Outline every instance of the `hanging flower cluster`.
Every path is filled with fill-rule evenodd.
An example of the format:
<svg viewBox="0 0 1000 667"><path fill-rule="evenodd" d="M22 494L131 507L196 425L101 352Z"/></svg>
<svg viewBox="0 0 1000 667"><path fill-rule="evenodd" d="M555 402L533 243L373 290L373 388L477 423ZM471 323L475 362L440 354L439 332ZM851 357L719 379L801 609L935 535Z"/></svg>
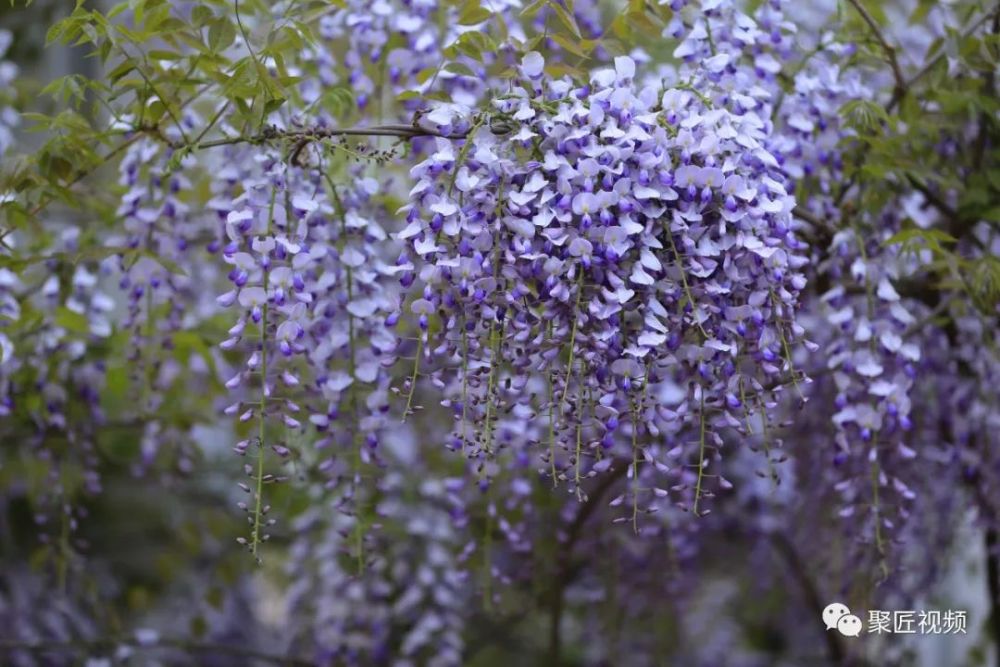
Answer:
<svg viewBox="0 0 1000 667"><path fill-rule="evenodd" d="M243 659L284 635L283 659L333 665L456 665L477 660L480 617L492 636L512 602L530 625L541 607L550 625L549 663L559 664L571 644L577 660L597 665L629 646L636 662L661 653L663 637L680 663L767 662L744 638L770 627L724 616L732 552L718 541L737 543L757 590L781 597L788 581L850 599L874 577L885 609L934 580L940 560L915 557L952 546L969 498L996 543L1000 460L988 437L998 425L997 273L994 219L996 126L988 112L997 83L982 75L995 58L996 18L982 7L919 7L930 29L889 26L852 0L849 19L799 38L809 4L776 0L544 1L343 0L335 3L126 3L109 13L76 11L49 34L92 44L109 66L107 85L74 75L47 87L66 112L28 116L54 130L34 158L18 157L0 172L0 431L14 445L0 451L4 506L14 539L33 518L61 585L52 610L90 586L115 610L143 610L152 588L108 573L129 555L93 563L94 581L76 581L81 518L113 504L89 502L99 491L169 480L219 444L234 451L244 476L228 490L249 523L238 539L257 558L273 532L290 575L284 627L246 606L276 570L265 569L205 601L239 613L167 622L158 655L232 651ZM0 584L0 616L14 614L17 665L108 649L128 660L127 628L49 611L31 577ZM179 494L148 510L181 549L220 567L188 582L207 588L232 573L229 561L192 546L230 531L216 516L184 516ZM16 67L0 59L0 156L11 155ZM665 25L646 54L630 32ZM110 129L82 109L94 100L116 118ZM674 640L663 630L713 639L709 648ZM936 97L937 83L962 93L960 104ZM92 182L118 166L117 190ZM156 49L115 36L154 35ZM796 577L770 565L784 557ZM96 523L88 538L110 541ZM12 37L0 30L1 59Z"/></svg>
<svg viewBox="0 0 1000 667"><path fill-rule="evenodd" d="M219 304L240 308L241 314L220 348L245 351L236 373L225 383L241 400L225 409L243 422L258 422L256 437L243 439L236 448L241 455L250 450L275 452L282 461L293 455L293 442L310 427L320 434L313 444L319 472L328 476L331 488L343 476L358 478L358 465L376 463L380 434L389 420L389 369L398 343L385 321L398 309L391 292L385 289L399 269L382 263L382 248L388 237L377 219L383 212L371 203L380 186L374 179L359 176L350 187L334 185L319 151L305 151L306 166L291 165L273 156L232 150L219 173L219 194L211 204L225 225L226 241L221 248L232 289L219 297ZM258 495L253 479L277 480L262 465L248 465L250 493ZM266 423L282 427L270 435ZM348 421L351 428L338 427Z"/></svg>
<svg viewBox="0 0 1000 667"><path fill-rule="evenodd" d="M4 332L0 330L0 416L5 418L11 416L14 406L14 397L12 391L12 377L19 366L21 361L15 353L14 341ZM6 321L12 323L16 322L20 319L21 307L17 297L21 287L21 281L13 271L5 268L0 268L0 316Z"/></svg>
<svg viewBox="0 0 1000 667"><path fill-rule="evenodd" d="M125 312L117 323L128 334L128 358L129 382L139 399L128 410L128 418L142 418L143 431L139 455L132 465L134 474L143 474L157 462L170 461L180 473L189 472L198 453L185 425L173 425L158 417L167 409L191 411L192 407L179 398L190 395L181 388L190 381L208 382L215 363L207 349L199 349L198 356L186 355L180 360L174 352L180 344L190 348L193 339L199 348L208 348L193 331L216 313L218 307L212 293L203 285L217 283L222 276L204 249L216 237L216 215L191 206L192 178L202 177L194 155L181 156L148 137L136 137L119 166L119 184L123 189L117 213L121 220L124 234L108 236L107 244L124 250L103 264L104 273L116 274L119 288L125 296ZM172 141L181 141L183 132L193 132L202 119L189 110L182 115L180 125L171 125L163 131Z"/></svg>
<svg viewBox="0 0 1000 667"><path fill-rule="evenodd" d="M0 417L10 416L13 402L10 389L10 378L17 362L14 352L14 344L4 332L0 330ZM5 268L0 268L0 317L9 322L16 322L20 316L20 306L15 293L20 281L15 273ZM13 142L11 128L16 125L18 119L17 114L0 99L0 157L4 154ZM2 59L9 47L12 37L8 31L0 31L0 89L9 90L17 74L16 66ZM4 201L5 195L0 195L0 202Z"/></svg>
<svg viewBox="0 0 1000 667"><path fill-rule="evenodd" d="M883 566L887 556L890 531L899 534L915 492L905 481L907 464L915 458L909 395L921 356L919 346L906 338L916 320L893 286L902 274L914 271L878 242L866 243L854 227L841 231L831 240L825 235L841 218L840 205L847 183L842 152L857 132L847 124L841 111L845 103L874 96L856 69L844 74L836 63L854 52L855 46L840 44L824 34L794 77L792 90L785 90L778 77L785 62L802 57L790 37L796 27L784 19L781 2L767 2L757 9L754 22L726 3L686 4L668 30L683 41L674 54L693 63L728 53L743 63L744 79L732 90L744 91L757 86L771 93L774 127L766 145L789 183L789 192L802 193L799 204L811 220L804 231L818 242L811 250L813 256L833 258L806 266L811 281L838 285L824 296L819 309L809 303L800 323L824 351L822 363L809 356L802 358L806 373L832 373L833 389L823 382L809 393L827 406L837 432L827 459L833 462L826 482L837 489L842 503L839 511L856 535L859 525L867 539L876 544ZM887 239L898 227L899 219L888 209L865 238Z"/></svg>
<svg viewBox="0 0 1000 667"><path fill-rule="evenodd" d="M435 1L409 3L396 0L383 0L374 3L353 0L320 21L320 35L327 40L346 41L348 47L342 61L324 49L317 49L314 55L320 79L307 85L306 95L319 95L323 89L339 83L349 85L360 111L369 113L376 122L386 102L383 98L419 88L426 90L440 82L455 95L455 102L474 105L483 91L483 78L442 71L418 84L418 77L423 71L439 67L443 58L442 49L462 31L475 30L475 26L457 26L453 19L457 18L458 6L443 7ZM500 12L512 3L502 2ZM337 72L339 66L347 70L341 74Z"/></svg>
<svg viewBox="0 0 1000 667"><path fill-rule="evenodd" d="M687 426L700 432L695 500L703 493L707 430L745 420L771 386L794 377L787 361L793 341L803 332L793 323L798 291L803 288L801 246L789 227L793 201L776 159L764 148L770 127L766 100L745 96L728 106L712 98L731 61L722 53L694 80L666 90L634 85L635 64L629 57L616 58L615 68L596 72L587 86L545 76L543 57L534 52L523 58L518 86L494 102L495 113L477 117L463 146L440 140L437 151L411 171L416 180L402 238L408 242L408 254L399 261L414 264L414 297L408 305L419 331L415 377L423 366L445 388L459 421L457 446L481 462L496 456L495 419L523 402L531 412L549 415L551 447L544 455L557 476L570 467L577 482L584 456L600 471L618 454L637 464L651 455L645 445L669 440ZM656 390L667 382L682 387L683 400L673 411L655 405ZM570 464L557 465L555 443L569 440Z"/></svg>
<svg viewBox="0 0 1000 667"><path fill-rule="evenodd" d="M312 301L299 272L307 223L292 214L288 202L285 164L267 155L258 155L255 161L258 170L242 181L243 193L234 199L229 211L223 210L229 242L223 249L223 259L232 267L227 276L233 289L218 297L219 305L237 307L240 314L221 347L225 349L241 348L247 351L237 371L225 385L242 398L225 409L226 414L238 415L241 422L257 423L255 437L242 440L235 447L237 454L256 453L256 462L246 464L246 472L251 482L241 485L251 498L251 503L241 503L251 526L250 538L240 538L256 556L259 543L269 538L262 530L274 520L263 518L270 510L263 500L263 485L277 480L277 475L265 472L265 457L269 451L281 458L289 457L290 450L283 437L272 442L268 429L272 422L292 431L302 428L300 406L283 392L301 384L291 365L292 357L305 353L301 341L304 336L308 304ZM308 261L309 255L307 250L302 256Z"/></svg>
<svg viewBox="0 0 1000 667"><path fill-rule="evenodd" d="M18 75L18 68L15 64L3 59L9 49L12 39L11 32L4 30L0 30L0 157L6 152L14 142L13 129L17 127L20 119L19 115L11 105L13 101L9 96L14 89L14 82Z"/></svg>
<svg viewBox="0 0 1000 667"><path fill-rule="evenodd" d="M488 79L488 66L504 58L505 53L483 52L481 61L462 54L452 61L454 67L444 67L445 51L462 43L469 34L490 31L502 23L508 37L523 43L528 39L520 17L524 6L515 0L498 0L489 4L490 15L478 22L461 21L463 10L461 5L428 0L405 2L401 0L382 0L373 3L360 0L352 0L344 7L331 12L320 20L319 33L325 40L348 44L343 59L322 48L314 49L308 56L316 66L317 78L305 82L303 91L306 102L313 102L326 90L338 84L349 86L360 110L372 121L387 121L383 109L389 101L404 93L409 94L402 106L408 112L423 110L427 94L444 93L452 104L470 108L480 103L489 86L502 86L503 81ZM571 14L582 32L590 38L600 36L600 8L596 0L580 0L560 9ZM547 22L558 20L552 7L544 6L533 10L530 23L541 35ZM548 39L545 45L556 51L563 49L555 40Z"/></svg>
<svg viewBox="0 0 1000 667"><path fill-rule="evenodd" d="M463 504L457 492L462 480L424 477L414 486L414 481L394 471L384 480L378 512L381 521L388 523L392 532L379 537L367 554L350 557L355 531L351 520L339 511L340 500L335 500L330 511L310 511L296 522L296 540L289 569L299 575L290 592L290 610L311 633L305 642L318 665L423 664L444 667L462 664L464 617L462 612L471 603L466 572L456 556L460 550Z"/></svg>
<svg viewBox="0 0 1000 667"><path fill-rule="evenodd" d="M78 521L87 511L74 501L79 491L91 497L103 490L94 436L105 421L100 398L105 385L105 363L97 351L111 334L110 315L115 303L98 285L98 275L82 262L73 268L53 258L39 272L27 272L21 277L0 268L0 302L6 322L31 322L33 328L12 338L0 332L0 414L9 426L18 428L19 437L42 465L38 479L25 479L25 491L30 497L41 542L50 542L62 534L68 550L74 542ZM59 232L56 247L65 254L78 253L80 230L71 226ZM14 462L16 451L6 452L0 463ZM28 400L28 386L38 393L36 399ZM70 552L60 557L70 559Z"/></svg>
<svg viewBox="0 0 1000 667"><path fill-rule="evenodd" d="M188 261L185 253L198 229L192 221L188 206L178 195L192 186L184 173L171 173L168 168L169 154L162 155L160 145L148 139L136 141L130 148L119 166L119 184L125 188L117 213L122 219L126 235L120 244L137 254L118 256L119 287L127 296L127 313L120 325L131 333L130 360L136 386L143 388L146 404L141 408L152 414L159 408L162 397L158 395L158 377L162 364L157 351L169 345L169 332L181 330L188 300L182 290L186 286L182 276L173 275L161 262L182 265L194 272L198 271L197 263ZM189 129L193 128L194 119L189 119Z"/></svg>

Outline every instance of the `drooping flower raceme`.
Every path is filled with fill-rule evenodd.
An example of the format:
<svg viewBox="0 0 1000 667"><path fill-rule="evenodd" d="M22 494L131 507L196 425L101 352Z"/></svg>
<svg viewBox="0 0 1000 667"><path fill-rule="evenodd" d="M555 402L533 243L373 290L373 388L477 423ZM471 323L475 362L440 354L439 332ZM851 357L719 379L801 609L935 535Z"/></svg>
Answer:
<svg viewBox="0 0 1000 667"><path fill-rule="evenodd" d="M292 549L290 568L298 576L289 593L289 609L309 633L301 642L310 648L317 665L423 664L444 667L462 664L464 618L462 612L471 602L464 569L457 560L461 525L454 519L459 502L453 493L457 480L420 476L409 478L397 471L387 475L379 505L380 521L388 524L388 531L378 534L371 551L348 558L354 532L347 517L337 511L341 501L335 498L330 511L316 507L296 521L297 539Z"/></svg>
<svg viewBox="0 0 1000 667"><path fill-rule="evenodd" d="M433 155L415 167L407 227L399 235L410 247L400 263L415 265L402 281L416 292L408 307L419 333L415 377L423 364L446 393L458 421L455 444L483 466L497 455L494 431L497 417L522 405L523 422L546 425L548 445L541 450L554 477L571 475L575 479L607 469L616 455L631 463L633 478L643 461L670 470L661 453L681 448L677 472L696 466L692 501L706 493L709 441L722 426L741 423L766 403L765 394L793 376L788 360L792 341L803 333L793 321L798 293L805 283L789 218L794 202L776 159L764 148L770 127L766 92L728 108L712 100L718 72L708 70L691 83L665 90L635 85L635 63L629 58L616 58L615 68L595 72L588 86L546 76L542 55L531 52L522 61L518 85L494 103L494 111L477 117L464 145L442 140ZM680 386L683 398L673 410L657 404L657 393L665 385ZM683 451L692 430L698 436L697 452Z"/></svg>
<svg viewBox="0 0 1000 667"><path fill-rule="evenodd" d="M248 348L237 371L225 384L242 399L227 407L226 414L239 415L239 421L258 424L255 437L242 440L234 447L241 456L251 449L257 458L245 466L250 482L241 486L250 495L251 503L240 503L248 515L251 528L250 537L241 539L256 556L258 544L268 538L263 529L275 519L263 519L270 507L263 501L263 484L279 479L275 474L265 472L265 457L268 451L284 460L291 452L284 437L270 438L280 424L283 433L302 429L301 408L285 391L296 388L301 382L291 369L294 356L304 353L300 342L304 335L311 295L305 291L301 277L296 279L297 259L302 252L306 223L293 217L287 198L286 165L266 154L255 160L257 168L242 180L243 191L225 212L228 243L223 249L223 259L232 267L227 276L233 289L218 297L219 305L239 307L240 315L221 346L225 349Z"/></svg>
<svg viewBox="0 0 1000 667"><path fill-rule="evenodd" d="M488 32L501 21L510 37L524 43L528 39L521 21L523 4L516 0L495 0L489 4L490 15L478 24L461 21L463 7L434 0L405 1L401 0L352 0L320 19L319 32L326 41L347 43L346 51L340 59L321 47L308 54L316 67L317 78L306 83L305 98L311 102L325 90L339 84L350 87L360 110L371 120L388 121L393 119L382 117L387 97L412 93L402 106L410 112L422 109L426 93L444 92L453 103L469 107L481 102L488 85L503 83L486 79L487 68L496 60L506 58L505 49L497 54L485 49L478 60L461 54L454 59L462 69L442 67L446 51L468 43L468 33ZM580 0L571 4L572 14L588 37L599 36L599 3L594 0ZM556 20L553 8L544 6L533 8L531 22L542 34L546 21ZM555 50L563 48L554 40L548 40L548 46Z"/></svg>
<svg viewBox="0 0 1000 667"><path fill-rule="evenodd" d="M381 184L356 172L353 186L334 185L323 151L306 149L297 164L285 163L272 153L251 158L247 151L235 151L225 156L212 206L224 222L225 238L220 244L232 288L218 298L221 305L239 307L241 314L221 349L241 352L240 365L225 384L241 400L226 409L242 421L260 423L255 437L242 439L235 449L241 454L265 442L260 451L279 455L273 461L288 461L293 452L314 463L331 490L344 478L360 483L362 465L377 464L381 435L389 422L390 368L395 358L396 338L384 322L397 308L390 287L400 269L382 261L388 236L379 219L386 214L375 202ZM252 478L278 479L261 466L249 465Z"/></svg>
<svg viewBox="0 0 1000 667"><path fill-rule="evenodd" d="M12 39L11 33L5 30L0 30L0 156L7 152L14 140L13 130L19 123L20 118L15 109L10 105L13 100L8 97L14 89L13 84L18 75L18 67L13 63L2 59L6 54Z"/></svg>

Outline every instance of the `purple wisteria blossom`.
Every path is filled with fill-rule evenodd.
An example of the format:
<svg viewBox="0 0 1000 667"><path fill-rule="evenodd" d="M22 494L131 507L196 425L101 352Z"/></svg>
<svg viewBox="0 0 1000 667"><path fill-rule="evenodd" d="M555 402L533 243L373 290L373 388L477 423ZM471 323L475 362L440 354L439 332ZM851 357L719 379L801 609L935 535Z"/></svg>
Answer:
<svg viewBox="0 0 1000 667"><path fill-rule="evenodd" d="M796 377L788 355L803 333L793 320L805 259L790 226L793 198L776 159L768 151L768 94L728 109L725 92L712 93L722 75L716 65L685 72L699 96L682 89L635 85L636 62L626 57L615 58L614 67L593 73L588 87L541 75L541 55L527 54L520 67L523 84L495 101L491 115L513 125L509 134L496 134L480 121L463 146L442 140L428 159L414 168L407 227L398 235L410 245L407 260L414 262L423 356L415 363L445 387L457 421L454 447L465 451L483 474L505 445L493 438L497 418L523 406L524 418L548 431L534 452L554 481L572 479L576 487L598 460L619 457L636 476L646 464L675 479L670 485L694 506L718 479L706 469L721 426L764 412L770 390ZM682 398L669 409L654 397L666 387L680 385ZM685 444L692 434L701 434L694 450Z"/></svg>

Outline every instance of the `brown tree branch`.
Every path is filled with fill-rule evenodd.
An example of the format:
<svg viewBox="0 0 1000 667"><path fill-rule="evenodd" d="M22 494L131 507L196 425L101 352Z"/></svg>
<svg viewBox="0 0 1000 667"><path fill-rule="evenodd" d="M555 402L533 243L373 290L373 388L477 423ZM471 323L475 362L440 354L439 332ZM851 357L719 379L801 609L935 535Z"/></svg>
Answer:
<svg viewBox="0 0 1000 667"><path fill-rule="evenodd" d="M958 212L953 208L942 198L925 184L911 174L907 173L906 176L907 180L911 186L922 194L930 205L951 221L958 217Z"/></svg>
<svg viewBox="0 0 1000 667"><path fill-rule="evenodd" d="M466 134L446 135L420 126L397 124L387 124L368 127L340 128L309 128L298 130L281 130L271 127L253 135L242 135L193 144L173 144L174 148L189 148L199 150L221 146L247 143L252 144L259 144L275 140L287 139L299 141L310 141L342 136L378 136L395 137L403 139L432 136L453 139L465 138Z"/></svg>
<svg viewBox="0 0 1000 667"><path fill-rule="evenodd" d="M777 553L782 556L789 568L791 575L799 586L805 599L806 604L814 614L817 621L821 618L825 603L815 584L809 574L805 565L791 541L783 533L771 533L771 541ZM846 653L840 637L837 633L827 630L824 635L828 653L832 662L837 665L847 665Z"/></svg>
<svg viewBox="0 0 1000 667"><path fill-rule="evenodd" d="M947 55L947 50L943 44L931 59L913 76L907 81L907 89L911 88L914 84L932 71L941 61ZM990 14L988 13L981 17L974 23L961 35L960 39L963 40L970 36L990 19Z"/></svg>
<svg viewBox="0 0 1000 667"><path fill-rule="evenodd" d="M812 225L819 228L823 228L826 226L826 222L802 206L796 206L793 211L793 216L811 224Z"/></svg>
<svg viewBox="0 0 1000 667"><path fill-rule="evenodd" d="M573 549L580 536L582 530L588 519L596 510L604 495L627 471L632 462L623 459L615 461L615 467L600 478L600 482L588 495L586 500L581 506L567 530L566 538L561 545L557 557L557 572L550 599L549 656L548 664L555 667L561 664L561 624L564 607L564 598L565 590L575 577L576 571L571 562Z"/></svg>
<svg viewBox="0 0 1000 667"><path fill-rule="evenodd" d="M897 58L896 49L887 41L878 24L860 0L848 0L868 26L887 57L895 82L894 98L902 98L908 90L908 85Z"/></svg>

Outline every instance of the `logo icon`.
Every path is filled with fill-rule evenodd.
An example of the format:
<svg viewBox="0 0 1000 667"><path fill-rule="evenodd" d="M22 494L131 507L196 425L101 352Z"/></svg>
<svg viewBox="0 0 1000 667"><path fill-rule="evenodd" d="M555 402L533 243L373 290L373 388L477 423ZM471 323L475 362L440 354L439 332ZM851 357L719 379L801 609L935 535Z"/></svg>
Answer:
<svg viewBox="0 0 1000 667"><path fill-rule="evenodd" d="M859 636L862 630L862 621L858 616L851 614L850 609L843 603L836 602L830 604L825 607L822 613L822 617L827 631L835 629L845 636L854 637Z"/></svg>
<svg viewBox="0 0 1000 667"><path fill-rule="evenodd" d="M860 635L862 627L862 621L858 616L851 614L846 614L839 619L837 623L837 629L842 635L850 637L856 637Z"/></svg>

